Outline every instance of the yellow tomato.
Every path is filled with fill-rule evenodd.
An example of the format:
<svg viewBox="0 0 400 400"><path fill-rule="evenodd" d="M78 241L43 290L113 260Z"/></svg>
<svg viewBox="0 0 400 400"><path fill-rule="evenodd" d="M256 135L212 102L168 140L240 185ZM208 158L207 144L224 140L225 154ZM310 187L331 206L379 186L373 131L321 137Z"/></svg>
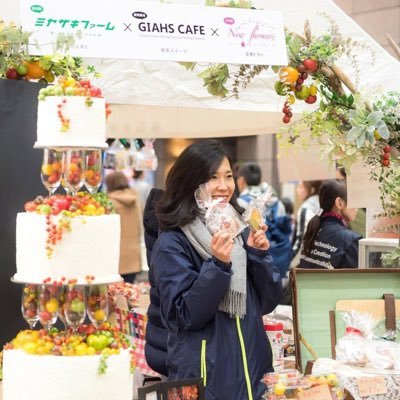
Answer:
<svg viewBox="0 0 400 400"><path fill-rule="evenodd" d="M278 382L274 387L274 394L276 394L278 396L283 396L286 390L286 387L284 383L280 382Z"/></svg>
<svg viewBox="0 0 400 400"><path fill-rule="evenodd" d="M23 349L26 353L31 354L35 354L37 351L37 347L38 347L37 343L33 342L28 342L23 345Z"/></svg>
<svg viewBox="0 0 400 400"><path fill-rule="evenodd" d="M75 85L75 81L76 82L74 78L71 77L67 78L64 82L64 87L73 86Z"/></svg>
<svg viewBox="0 0 400 400"><path fill-rule="evenodd" d="M333 374L328 374L326 377L328 385L331 386L336 386L338 383L338 379L337 375L332 373Z"/></svg>
<svg viewBox="0 0 400 400"><path fill-rule="evenodd" d="M84 342L83 342L78 345L77 345L75 349L76 355L87 355L88 353L88 347L86 343Z"/></svg>
<svg viewBox="0 0 400 400"><path fill-rule="evenodd" d="M309 88L309 95L314 96L317 94L318 90L316 86L315 85L311 85Z"/></svg>
<svg viewBox="0 0 400 400"><path fill-rule="evenodd" d="M32 342L37 342L39 338L39 331L36 331L27 330L19 332L14 341L17 347L22 347L25 343Z"/></svg>
<svg viewBox="0 0 400 400"><path fill-rule="evenodd" d="M294 104L295 102L295 98L292 94L288 96L287 99L288 103L290 104Z"/></svg>
<svg viewBox="0 0 400 400"><path fill-rule="evenodd" d="M48 313L53 313L57 311L58 311L58 300L55 298L51 298L51 299L47 301L45 307L46 305L46 311L50 312Z"/></svg>
<svg viewBox="0 0 400 400"><path fill-rule="evenodd" d="M53 172L53 168L52 164L43 164L41 170L43 175L45 175L50 176Z"/></svg>
<svg viewBox="0 0 400 400"><path fill-rule="evenodd" d="M104 321L106 316L104 311L100 309L99 309L94 312L93 316L96 321Z"/></svg>

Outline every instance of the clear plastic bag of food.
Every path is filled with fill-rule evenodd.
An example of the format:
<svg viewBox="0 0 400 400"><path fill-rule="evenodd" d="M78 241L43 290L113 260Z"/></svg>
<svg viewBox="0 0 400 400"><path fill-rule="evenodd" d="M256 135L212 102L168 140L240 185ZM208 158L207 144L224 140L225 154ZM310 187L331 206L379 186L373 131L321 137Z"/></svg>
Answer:
<svg viewBox="0 0 400 400"><path fill-rule="evenodd" d="M398 370L399 366L400 346L399 344L394 342L393 342L380 339L376 340L366 340L366 357L368 361L368 366L378 370Z"/></svg>
<svg viewBox="0 0 400 400"><path fill-rule="evenodd" d="M241 216L233 207L230 203L226 203L223 199L213 199L209 190L207 184L202 184L195 192L195 197L198 207L205 212L205 222L206 226L212 235L219 231L224 230L228 232L231 239L233 239L243 231L247 226Z"/></svg>
<svg viewBox="0 0 400 400"><path fill-rule="evenodd" d="M266 205L270 200L273 194L271 188L269 188L258 197L251 200L245 210L243 214L244 220L248 223L249 227L252 231L256 231L260 229L260 225L264 223L266 214Z"/></svg>
<svg viewBox="0 0 400 400"><path fill-rule="evenodd" d="M270 386L275 384L279 382L287 382L290 380L303 378L304 375L302 374L297 370L293 369L294 370L286 370L279 372L272 372L264 374L262 381L265 385Z"/></svg>
<svg viewBox="0 0 400 400"><path fill-rule="evenodd" d="M354 311L346 312L341 313L341 316L345 322L346 327L344 336L340 338L336 346L336 359L346 364L360 366L366 365L368 361L367 359L366 352L367 339L372 337L374 328L376 321L372 315L368 313L362 313Z"/></svg>
<svg viewBox="0 0 400 400"><path fill-rule="evenodd" d="M266 394L266 398L270 400L291 399L297 399L300 392L310 387L311 386L306 377L296 371L287 371L289 372L281 371L283 372L268 374L264 375L263 382L267 384L268 388Z"/></svg>

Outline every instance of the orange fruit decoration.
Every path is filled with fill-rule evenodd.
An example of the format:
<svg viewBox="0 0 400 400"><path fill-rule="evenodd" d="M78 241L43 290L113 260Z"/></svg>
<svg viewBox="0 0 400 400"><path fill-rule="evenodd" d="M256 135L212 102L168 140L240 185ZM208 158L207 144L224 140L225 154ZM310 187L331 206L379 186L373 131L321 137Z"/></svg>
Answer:
<svg viewBox="0 0 400 400"><path fill-rule="evenodd" d="M27 77L31 79L39 79L43 77L45 75L46 71L39 65L39 61L34 61L30 62L26 62L25 65L27 67L27 71L26 76Z"/></svg>
<svg viewBox="0 0 400 400"><path fill-rule="evenodd" d="M289 84L294 84L297 80L299 76L299 72L295 68L288 66L286 67L282 67L279 71L279 78L282 83Z"/></svg>

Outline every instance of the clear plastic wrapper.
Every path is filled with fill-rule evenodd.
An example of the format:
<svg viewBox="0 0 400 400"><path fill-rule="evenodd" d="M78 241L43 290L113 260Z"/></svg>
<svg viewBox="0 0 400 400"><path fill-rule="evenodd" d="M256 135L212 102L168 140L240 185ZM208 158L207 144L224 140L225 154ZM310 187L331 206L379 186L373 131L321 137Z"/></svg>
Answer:
<svg viewBox="0 0 400 400"><path fill-rule="evenodd" d="M399 361L400 351L400 345L397 343L380 339L378 340L366 340L366 357L368 361L368 366L378 370L395 370L399 369L400 359Z"/></svg>
<svg viewBox="0 0 400 400"><path fill-rule="evenodd" d="M349 312L344 312L340 314L346 324L345 335L340 338L336 346L336 358L337 360L350 365L363 366L367 364L366 349L366 339L373 336L373 329L376 322L371 314L361 313L354 311Z"/></svg>
<svg viewBox="0 0 400 400"><path fill-rule="evenodd" d="M260 225L264 222L266 214L266 205L270 200L273 194L271 188L269 188L257 198L252 199L249 203L243 215L244 220L248 223L249 227L252 231L256 231L260 229Z"/></svg>
<svg viewBox="0 0 400 400"><path fill-rule="evenodd" d="M212 235L219 231L224 230L228 232L231 239L235 238L239 234L244 230L247 226L239 213L233 208L231 204L223 202L222 199L213 199L208 189L207 184L202 184L195 192L195 197L198 207L205 212L205 222L206 226Z"/></svg>
<svg viewBox="0 0 400 400"><path fill-rule="evenodd" d="M136 152L135 163L134 169L140 171L155 171L158 166L158 159L155 152L153 144L156 139L143 139L144 145L141 149Z"/></svg>
<svg viewBox="0 0 400 400"><path fill-rule="evenodd" d="M384 329L384 320L377 322L370 313L349 312L341 313L346 325L345 335L339 339L336 349L336 356L337 360L349 365L373 368L377 370L398 370L400 367L400 345L392 341L396 336L395 332Z"/></svg>
<svg viewBox="0 0 400 400"><path fill-rule="evenodd" d="M279 381L286 382L289 380L294 379L302 378L303 376L299 371L295 370L288 370L277 373L277 372L266 373L263 377L262 382L268 386L273 385L279 382Z"/></svg>
<svg viewBox="0 0 400 400"><path fill-rule="evenodd" d="M330 373L323 375L316 375L304 376L296 371L292 372L286 371L288 372L266 374L263 378L263 382L268 385L268 389L263 397L268 400L275 400L298 399L304 392L313 387L321 385L327 385L333 400L342 400L346 397L344 391L338 376L334 373Z"/></svg>

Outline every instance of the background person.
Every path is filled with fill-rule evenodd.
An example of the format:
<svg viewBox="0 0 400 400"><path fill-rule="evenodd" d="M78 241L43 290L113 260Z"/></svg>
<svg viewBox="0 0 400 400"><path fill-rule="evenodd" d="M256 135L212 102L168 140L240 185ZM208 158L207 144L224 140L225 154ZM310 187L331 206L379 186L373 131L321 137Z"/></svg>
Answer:
<svg viewBox="0 0 400 400"><path fill-rule="evenodd" d="M144 207L146 203L146 201L152 187L145 179L144 172L142 171L134 170L133 173L133 179L131 185L132 188L138 193L142 207Z"/></svg>
<svg viewBox="0 0 400 400"><path fill-rule="evenodd" d="M364 237L365 239L366 235L366 209L361 207L358 211L354 221L350 221L349 226L352 230L358 233ZM338 179L342 179L346 180L347 176L347 175L344 168L340 166L336 168L336 178Z"/></svg>
<svg viewBox="0 0 400 400"><path fill-rule="evenodd" d="M120 251L119 272L126 282L134 283L136 275L141 269L141 260L140 241L142 221L142 214L140 201L137 194L134 189L130 188L128 178L121 172L112 172L106 176L105 181L107 189L107 193L115 208L120 217L121 228Z"/></svg>
<svg viewBox="0 0 400 400"><path fill-rule="evenodd" d="M155 211L156 205L164 192L160 189L153 188L148 195L143 215L144 237L147 253L147 260L149 267L148 275L150 284L150 304L147 313L148 319L146 329L146 334L145 355L147 363L153 370L167 377L167 342L168 332L162 321L160 305L160 297L155 284L153 270L150 261L152 249L159 235L159 223Z"/></svg>
<svg viewBox="0 0 400 400"><path fill-rule="evenodd" d="M353 208L347 208L347 192L344 180L327 180L322 184L319 195L320 206L322 211L311 219L304 235L302 252L300 258L300 268L326 268L330 269L345 268L358 268L358 242L362 237L348 228L348 223L354 219L358 210Z"/></svg>
<svg viewBox="0 0 400 400"><path fill-rule="evenodd" d="M268 227L266 234L270 244L270 252L273 258L275 264L278 268L282 278L287 274L292 257L292 224L291 217L287 215L284 204L279 199L275 190L265 182L261 183L262 172L260 167L257 163L251 162L246 162L240 166L237 172L237 178L236 182L240 193L238 200L239 205L245 208L249 204L251 200L259 197L268 190L272 191L271 199L265 204L266 217L265 221Z"/></svg>
<svg viewBox="0 0 400 400"><path fill-rule="evenodd" d="M297 197L301 203L301 204L296 214L295 229L293 240L293 257L290 268L298 267L300 260L300 251L304 234L307 228L309 221L320 211L319 198L319 192L322 181L317 180L315 181L300 181L296 189Z"/></svg>
<svg viewBox="0 0 400 400"><path fill-rule="evenodd" d="M272 371L272 353L263 327L262 316L275 308L281 295L281 279L268 251L269 243L265 235L266 226L262 225L257 232L248 232L231 240L227 231L222 230L211 236L205 225L203 212L197 206L194 194L199 185L206 183L213 198L222 198L224 202L228 202L237 210L241 210L234 197L235 186L230 163L225 150L220 142L213 140L196 142L186 148L177 159L167 176L165 193L159 203L157 211L161 233L152 250L151 263L157 288L160 295L162 320L168 331L168 357L167 364L168 376L170 380L203 377L207 400L241 400L249 398L259 400L265 391L265 385L260 381L264 373Z"/></svg>

